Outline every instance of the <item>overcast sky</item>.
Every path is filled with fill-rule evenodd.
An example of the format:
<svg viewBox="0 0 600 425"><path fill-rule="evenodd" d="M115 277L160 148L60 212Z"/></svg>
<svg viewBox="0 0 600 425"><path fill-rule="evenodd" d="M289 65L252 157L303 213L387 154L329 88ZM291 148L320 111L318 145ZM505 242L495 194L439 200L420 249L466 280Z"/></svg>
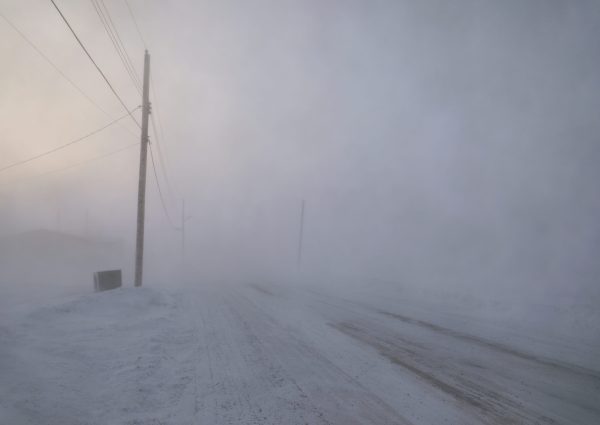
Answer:
<svg viewBox="0 0 600 425"><path fill-rule="evenodd" d="M179 221L181 199L185 197L189 215L189 256L197 266L230 272L266 274L295 268L300 203L306 199L304 267L320 272L414 282L468 282L473 285L513 287L527 281L532 287L591 288L597 280L600 239L600 142L600 3L592 1L149 1L129 0L151 55L152 102L165 131L160 143L173 192L171 196L160 167L158 172L171 220ZM0 167L58 146L98 128L125 113L47 0L1 1L0 11L110 115L103 114L39 56L6 21L0 18ZM109 157L41 177L34 177L139 142L135 125L125 120L88 140L50 156L0 173L0 230L3 234L42 227L83 234L88 215L88 231L99 236L133 241L139 152L135 147ZM89 1L56 0L61 9L128 106L133 108L142 103ZM159 202L154 177L149 170L147 222L149 251L157 255L178 245L178 234L170 229ZM144 48L123 0L103 0L140 74Z"/></svg>

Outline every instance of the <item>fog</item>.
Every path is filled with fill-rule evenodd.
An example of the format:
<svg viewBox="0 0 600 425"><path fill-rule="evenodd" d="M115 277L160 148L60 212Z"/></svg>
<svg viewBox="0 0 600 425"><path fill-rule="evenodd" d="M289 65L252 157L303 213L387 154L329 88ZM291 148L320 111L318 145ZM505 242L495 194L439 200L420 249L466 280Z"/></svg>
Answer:
<svg viewBox="0 0 600 425"><path fill-rule="evenodd" d="M164 137L160 140L169 186L159 166L158 173L171 221L179 227L182 199L191 218L186 224L186 264L182 266L179 232L173 230L163 212L152 172L149 167L146 224L146 281L170 285L184 276L187 281L258 280L299 283L304 280L336 282L381 280L403 287L422 287L485 294L561 297L597 296L600 198L598 188L600 85L598 35L600 8L596 2L443 1L405 2L131 1L151 56L153 112L159 114ZM1 172L0 231L7 235L43 228L99 240L118 240L127 247L120 266L131 283L139 152L135 149L62 171L44 174L139 141L138 130L126 119L88 140L56 154ZM0 37L3 65L0 71L1 162L7 165L84 135L109 121L48 64L3 20ZM1 12L114 118L124 113L49 2L29 1L1 3ZM91 5L86 2L64 1L61 8L131 109L141 103ZM137 69L141 73L144 48L123 2L106 2ZM302 199L306 204L301 266L296 263Z"/></svg>
<svg viewBox="0 0 600 425"><path fill-rule="evenodd" d="M600 424L600 189L600 2L589 0L332 1L0 0L0 424L303 424ZM143 122L141 84L145 49L150 53L150 150L147 171L143 284L133 286L141 139L137 122ZM93 273L112 270L114 288L100 287Z"/></svg>

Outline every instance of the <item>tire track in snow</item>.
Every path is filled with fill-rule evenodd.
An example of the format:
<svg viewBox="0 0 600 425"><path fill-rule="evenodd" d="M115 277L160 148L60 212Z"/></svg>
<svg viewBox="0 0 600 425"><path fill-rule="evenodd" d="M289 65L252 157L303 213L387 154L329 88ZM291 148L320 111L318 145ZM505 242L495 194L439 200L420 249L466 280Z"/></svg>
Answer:
<svg viewBox="0 0 600 425"><path fill-rule="evenodd" d="M529 423L538 424L558 424L555 420L542 414L526 411L518 402L474 381L456 374L440 373L442 366L424 365L422 354L406 348L403 344L398 344L396 339L389 339L381 336L371 327L365 328L354 323L342 322L331 325L335 328L347 335L373 347L382 355L394 363L408 370L430 385L451 396L458 401L478 410L482 413L482 418L486 423L519 424Z"/></svg>
<svg viewBox="0 0 600 425"><path fill-rule="evenodd" d="M600 376L597 372L578 366L543 358L538 356L521 351L507 345L488 340L472 335L457 331L425 321L411 318L407 316L383 310L377 310L377 312L388 317L392 317L405 323L426 328L432 331L446 335L458 339L492 349L499 352L537 363L541 365L563 370L569 373L573 373L578 374L587 379L596 379L600 384Z"/></svg>
<svg viewBox="0 0 600 425"><path fill-rule="evenodd" d="M194 307L190 313L196 324L198 337L197 372L198 391L195 397L195 423L234 424L327 424L322 415L307 399L281 366L276 362L254 334L250 332L243 319L237 312L238 305L231 296L218 292L196 293L190 305Z"/></svg>
<svg viewBox="0 0 600 425"><path fill-rule="evenodd" d="M512 352L497 349L496 345L480 344L470 338L456 338L457 333L447 334L425 326L414 326L413 319L398 322L399 326L390 321L380 319L381 312L359 302L341 300L330 297L310 297L309 304L341 332L376 349L379 354L418 377L424 382L452 397L475 411L483 412L487 409L494 418L491 423L596 423L600 417L600 395L598 381L594 374L576 373L567 367L556 367L545 362L537 362L527 356L517 356Z"/></svg>
<svg viewBox="0 0 600 425"><path fill-rule="evenodd" d="M364 387L360 382L333 363L316 349L305 342L291 329L279 325L277 321L247 297L237 294L240 301L236 302L236 310L246 319L250 331L259 337L262 343L281 363L292 377L298 386L325 415L330 422L336 424L409 424L409 422L380 398Z"/></svg>
<svg viewBox="0 0 600 425"><path fill-rule="evenodd" d="M230 295L227 300L232 315L236 317L237 322L241 327L246 340L252 349L246 352L248 364L261 364L262 369L269 371L260 375L260 378L268 385L274 388L280 387L291 384L293 390L294 398L290 398L289 402L294 411L298 412L300 423L320 423L330 425L331 423L325 418L323 413L308 396L298 384L296 380L287 372L283 364L273 355L273 351L267 348L260 337L252 328L249 322L241 312L242 309L239 303L247 301L234 295ZM305 412L309 412L313 416L312 420L305 417Z"/></svg>

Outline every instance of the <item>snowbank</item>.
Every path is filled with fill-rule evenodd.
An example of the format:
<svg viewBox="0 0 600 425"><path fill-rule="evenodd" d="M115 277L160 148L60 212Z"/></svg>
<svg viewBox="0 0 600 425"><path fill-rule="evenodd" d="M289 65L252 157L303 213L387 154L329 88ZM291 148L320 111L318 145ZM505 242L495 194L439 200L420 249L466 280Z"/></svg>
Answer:
<svg viewBox="0 0 600 425"><path fill-rule="evenodd" d="M102 293L89 295L37 309L18 318L10 327L0 327L0 423L13 424L89 424L178 423L179 403L185 403L185 393L189 383L188 360L189 353L180 349L190 335L177 316L177 298L146 288L124 288Z"/></svg>

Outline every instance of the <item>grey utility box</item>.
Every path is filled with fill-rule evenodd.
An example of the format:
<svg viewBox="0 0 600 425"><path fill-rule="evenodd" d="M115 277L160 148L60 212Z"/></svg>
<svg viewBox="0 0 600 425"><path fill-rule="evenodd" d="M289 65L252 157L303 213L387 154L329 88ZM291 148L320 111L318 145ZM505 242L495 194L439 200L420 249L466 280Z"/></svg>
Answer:
<svg viewBox="0 0 600 425"><path fill-rule="evenodd" d="M110 270L106 271L100 271L94 273L94 291L97 292L119 288L122 285L121 270Z"/></svg>

